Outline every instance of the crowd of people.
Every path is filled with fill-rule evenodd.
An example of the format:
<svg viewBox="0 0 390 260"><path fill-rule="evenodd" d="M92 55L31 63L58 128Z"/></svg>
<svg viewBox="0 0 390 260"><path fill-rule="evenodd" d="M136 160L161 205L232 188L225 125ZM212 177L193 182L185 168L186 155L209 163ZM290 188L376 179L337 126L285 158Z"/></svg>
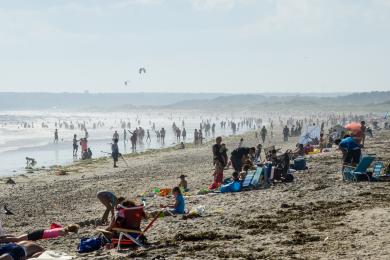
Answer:
<svg viewBox="0 0 390 260"><path fill-rule="evenodd" d="M282 127L282 137L285 142L289 141L289 137L301 136L304 126L316 127L320 128L320 134L308 142L299 142L293 150L279 151L272 143L272 138L268 138L268 132L274 132L274 120L269 120L268 128L262 124L262 119L245 119L237 123L230 121L220 121L221 128L228 126L234 129L245 126L254 130L257 142L250 147L246 147L243 137L238 144L230 153L221 136L215 137L215 143L212 147L212 152L214 169L213 174L213 181L208 189L212 191L218 191L224 183L228 182L233 184L242 182L245 178L249 171L264 166L279 168L284 172L289 169L291 159L302 157L310 151L310 147L318 147L321 153L325 148L335 145L342 151L343 165L357 165L360 160L367 133L371 133L364 120L361 120L357 127L351 127L347 125L340 131L334 126L358 117L352 116L347 119L334 116L323 122L315 118L296 120L292 118L280 123ZM71 233L78 233L79 225L73 224L64 227L54 223L49 229L41 229L17 236L0 233L0 260L23 259L41 254L45 250L35 242L41 239L48 239L66 236ZM105 230L113 237L118 235L115 231L114 227L131 228L126 225L124 210L139 207L135 202L123 196L117 196L112 191L99 191L96 196L105 209L101 219L101 224L107 225ZM173 200L169 203L160 205L160 210L142 213L142 218L149 218L160 214L165 216L180 215L187 213L184 193L189 191L190 187L185 175L180 175L178 184L172 190ZM195 129L194 140L195 144L202 144L203 132L208 136L214 136L216 124L206 121L201 123L199 130ZM83 153L89 153L88 144L88 132L84 128L86 135L80 139L74 134L73 143L73 155L77 154L79 141ZM120 137L116 130L113 135L113 142L110 147L115 169L120 155L118 144ZM186 134L183 120L181 129L173 123L172 130L176 134L177 141L185 141ZM137 140L143 140L143 130L140 126L133 132L127 131ZM234 168L231 177L225 179L224 171L230 168ZM159 132L162 142L165 136L165 131L163 127ZM54 139L58 141L58 131L56 130ZM146 140L150 139L149 130L147 130ZM324 132L327 125L329 133ZM126 138L126 129L124 129L124 138ZM275 168L274 176L278 175ZM269 147L263 147L268 142ZM124 123L125 128L130 126Z"/></svg>

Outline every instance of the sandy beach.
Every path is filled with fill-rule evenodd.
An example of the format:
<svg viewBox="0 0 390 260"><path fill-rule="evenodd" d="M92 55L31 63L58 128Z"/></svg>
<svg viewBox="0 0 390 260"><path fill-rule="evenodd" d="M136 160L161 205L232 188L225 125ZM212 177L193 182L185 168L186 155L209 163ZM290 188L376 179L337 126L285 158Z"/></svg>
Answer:
<svg viewBox="0 0 390 260"><path fill-rule="evenodd" d="M15 215L11 216L1 215L4 229L10 234L19 234L39 228L46 228L53 222L65 224L78 223L82 227L79 233L62 238L38 242L47 249L67 253L81 259L124 259L130 257L153 259L179 259L183 258L204 259L231 258L254 259L390 259L390 226L390 185L386 183L343 183L340 171L340 152L334 151L308 157L309 172L296 173L294 183L274 185L270 188L230 194L196 195L199 190L212 183L212 167L211 142L199 147L189 147L183 151L170 148L125 156L129 166L127 170L123 161L119 161L120 168L113 169L111 158L103 158L86 162L78 162L64 169L68 175L58 176L55 168L14 177L15 185L5 184L6 178L0 179L0 205L8 203ZM147 236L152 246L148 249L118 253L114 250L102 250L84 255L77 255L76 248L81 237L92 236L104 209L95 197L99 190L110 190L121 196L126 196L140 203L139 195L156 188L173 187L182 173L188 176L190 195L186 198L187 208L205 206L205 216L184 221L181 217L167 217L159 219ZM389 161L390 131L376 132L374 138L368 139L364 153L375 153L380 160ZM147 211L157 210L159 203L172 202L172 198L147 198ZM230 152L238 145L240 135L224 139ZM276 140L277 147L285 149L294 147L298 139L293 138L287 143ZM257 144L253 133L243 135L247 147ZM224 176L231 176L232 170L227 170Z"/></svg>

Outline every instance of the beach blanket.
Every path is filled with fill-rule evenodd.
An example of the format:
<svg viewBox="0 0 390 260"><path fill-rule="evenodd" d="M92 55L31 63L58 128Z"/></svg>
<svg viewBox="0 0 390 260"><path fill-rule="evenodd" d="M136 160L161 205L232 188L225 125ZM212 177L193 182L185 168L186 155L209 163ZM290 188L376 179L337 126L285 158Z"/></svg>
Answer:
<svg viewBox="0 0 390 260"><path fill-rule="evenodd" d="M69 260L74 259L74 257L61 252L47 251L46 251L39 256L40 257L34 258L36 259L53 260Z"/></svg>

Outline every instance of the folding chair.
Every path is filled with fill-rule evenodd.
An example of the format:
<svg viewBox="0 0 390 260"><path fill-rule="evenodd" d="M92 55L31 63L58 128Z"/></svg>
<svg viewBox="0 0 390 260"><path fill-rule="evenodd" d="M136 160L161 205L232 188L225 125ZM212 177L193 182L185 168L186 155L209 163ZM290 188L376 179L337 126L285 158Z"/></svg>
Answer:
<svg viewBox="0 0 390 260"><path fill-rule="evenodd" d="M367 180L370 181L370 177L367 173L367 170L373 161L374 161L375 157L371 155L364 155L356 168L354 168L350 166L346 166L343 171L343 179L347 181L354 181L356 182L362 179L362 176L366 176Z"/></svg>
<svg viewBox="0 0 390 260"><path fill-rule="evenodd" d="M121 245L128 245L133 243L142 248L147 248L140 240L144 235L152 226L159 217L160 215L160 211L145 228L142 232L141 229L141 221L145 214L143 206L138 206L130 208L125 208L119 209L124 211L124 220L120 227L114 227L112 230L120 234L118 239L114 238L112 239L112 243L117 244L117 251L121 250Z"/></svg>

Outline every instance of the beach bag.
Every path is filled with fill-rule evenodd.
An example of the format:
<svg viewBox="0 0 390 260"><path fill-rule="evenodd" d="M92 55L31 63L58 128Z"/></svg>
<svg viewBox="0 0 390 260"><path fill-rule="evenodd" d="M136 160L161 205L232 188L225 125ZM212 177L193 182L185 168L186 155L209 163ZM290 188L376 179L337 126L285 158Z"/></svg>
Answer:
<svg viewBox="0 0 390 260"><path fill-rule="evenodd" d="M283 182L293 182L294 180L294 176L293 175L288 173L288 174L285 175L283 179Z"/></svg>
<svg viewBox="0 0 390 260"><path fill-rule="evenodd" d="M95 251L99 249L109 242L107 239L101 236L97 237L87 238L82 238L78 246L78 253L86 253Z"/></svg>

